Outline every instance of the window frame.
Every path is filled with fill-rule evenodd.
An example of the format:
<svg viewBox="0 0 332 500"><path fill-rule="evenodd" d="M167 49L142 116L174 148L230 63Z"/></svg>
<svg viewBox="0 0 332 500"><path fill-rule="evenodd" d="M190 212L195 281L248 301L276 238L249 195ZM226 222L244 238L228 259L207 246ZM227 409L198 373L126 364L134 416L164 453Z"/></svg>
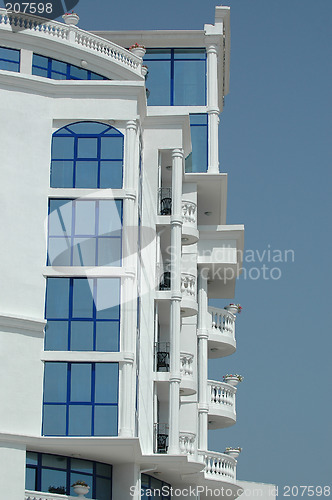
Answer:
<svg viewBox="0 0 332 500"><path fill-rule="evenodd" d="M10 51L11 51L17 55L18 55L18 61L11 59L6 58L1 56L1 52L0 55L0 65L1 67L1 61L12 63L17 65L17 69L5 69L0 67L0 71L1 70L5 71L20 72L21 53L19 49L17 49L9 47L4 46L0 46L0 49L4 49Z"/></svg>
<svg viewBox="0 0 332 500"><path fill-rule="evenodd" d="M72 468L71 466L71 462L74 457L64 456L46 453L43 453L27 450L27 453L36 453L37 457L37 464L28 464L26 459L26 469L35 470L35 489L32 491L41 491L41 485L42 469L66 472L66 495L70 495L71 481L71 473L77 473L82 474L83 477L92 477L92 498L96 498L97 478L110 480L111 494L112 496L113 470L113 465L91 460L78 459L87 462L92 462L92 475L88 472L82 472ZM42 459L44 455L49 455L66 459L66 469L42 465ZM97 465L105 465L111 468L110 477L104 476L97 472Z"/></svg>
<svg viewBox="0 0 332 500"><path fill-rule="evenodd" d="M70 261L69 266L82 267L98 267L102 266L107 267L122 267L123 259L123 199L102 199L80 198L76 199L66 198L56 198L50 197L48 200L48 214L49 220L47 231L47 261L46 265L56 267L58 264L52 264L49 257L50 249L50 242L56 239L70 241ZM50 234L50 217L54 210L51 213L51 207L52 201L61 201L71 203L71 218L70 233L67 233L67 229L63 231L63 235L54 235ZM105 202L114 203L117 207L120 220L121 229L119 229L121 235L107 236L99 234L99 223L100 205ZM95 202L94 211L94 234L75 234L75 222L77 207L77 203L90 203ZM94 240L95 248L95 262L92 264L84 264L84 260L80 266L76 262L74 265L74 255L75 239L79 239L84 237L88 241ZM112 264L99 264L99 256L98 252L99 248L99 240L119 240L120 255L118 265Z"/></svg>
<svg viewBox="0 0 332 500"><path fill-rule="evenodd" d="M152 48L152 47L148 49L144 57L144 61L148 66L149 61L168 62L170 65L170 104L152 104L158 106L207 106L207 58L206 49L203 47L186 47L162 48ZM204 95L203 104L183 104L179 105L174 103L175 99L175 90L176 86L175 75L175 62L181 62L190 61L204 61L204 79L205 77ZM202 57L192 58L186 58L183 54L183 57L176 57L175 55L177 50L183 50L202 51ZM150 57L153 55L149 52L150 50L154 51L169 50L170 52L169 57L164 57L160 58L156 57Z"/></svg>
<svg viewBox="0 0 332 500"><path fill-rule="evenodd" d="M63 364L67 365L67 377L66 398L66 402L57 402L45 401L45 390L46 370L44 370L43 410L42 435L45 436L55 436L59 437L63 436L76 437L110 437L118 436L119 416L119 377L120 371L118 362L91 362L89 361L85 362L50 361L46 361L45 366L52 364ZM117 369L117 384L116 388L117 394L117 403L104 403L96 402L96 365L100 364L116 365ZM91 401L75 401L71 400L71 381L72 383L71 373L72 365L91 365L91 375L90 380L91 386ZM69 411L71 406L86 406L91 409L91 430L90 434L69 434ZM95 434L95 407L116 407L116 434ZM66 430L65 434L45 434L45 415L44 411L46 406L50 407L54 406L58 407L60 406L65 407L66 413L65 420L65 426Z"/></svg>
<svg viewBox="0 0 332 500"><path fill-rule="evenodd" d="M50 188L60 188L64 189L68 188L83 189L123 189L124 165L124 136L119 130L112 126L101 122L91 121L80 121L71 123L55 131L52 135L51 160L50 181ZM76 173L77 169L77 162L90 162L94 161L98 163L97 180L97 186L95 186L84 188L77 186L77 177ZM101 187L101 174L102 162L107 162L111 165L112 163L121 162L121 181L119 186L115 186ZM72 181L69 186L63 186L53 185L52 179L53 163L57 162L72 162L73 164ZM121 139L122 143L121 154L121 158L102 158L101 149L101 140L106 137L106 138L115 137ZM73 150L70 158L54 158L53 155L54 139L60 137L67 138L72 137L74 140ZM80 157L78 153L78 143L81 138L92 139L97 139L97 154L95 158ZM104 126L106 128L101 132L97 133L89 132L85 133L72 131L71 127L79 124L96 124Z"/></svg>
<svg viewBox="0 0 332 500"><path fill-rule="evenodd" d="M85 350L71 350L71 335L72 323L79 322L87 322L93 324L93 352L120 352L120 338L121 316L121 278L90 278L93 283L93 309L91 318L73 316L74 284L74 280L88 280L88 278L82 277L74 277L60 278L48 277L47 280L54 279L69 280L69 292L68 317L48 317L47 304L49 289L46 285L45 304L45 317L47 321L58 322L67 322L67 350L62 352L92 352ZM119 294L118 303L119 301L118 315L118 319L113 319L97 318L96 300L98 284L98 280L106 280L114 280L118 282L119 290ZM114 351L106 351L96 350L97 336L97 323L117 323L118 330L117 341L118 350ZM45 341L44 351L54 351L54 349L46 349L47 335L47 326L46 324Z"/></svg>
<svg viewBox="0 0 332 500"><path fill-rule="evenodd" d="M65 76L64 80L76 80L85 81L89 80L98 81L102 81L109 80L108 78L100 74L94 72L90 70L86 70L85 68L81 68L73 64L40 54L34 52L32 59L32 76L38 76L50 79L57 80L57 78L52 78L52 73ZM87 71L87 78L81 78L71 76L71 68ZM47 66L46 68L34 63L34 56L45 58L47 62ZM58 70L52 69L53 62L57 63L61 63L66 65L66 72L64 73ZM34 72L34 68L40 69L46 71L47 71L47 76L38 75ZM93 75L102 77L99 79L90 78Z"/></svg>

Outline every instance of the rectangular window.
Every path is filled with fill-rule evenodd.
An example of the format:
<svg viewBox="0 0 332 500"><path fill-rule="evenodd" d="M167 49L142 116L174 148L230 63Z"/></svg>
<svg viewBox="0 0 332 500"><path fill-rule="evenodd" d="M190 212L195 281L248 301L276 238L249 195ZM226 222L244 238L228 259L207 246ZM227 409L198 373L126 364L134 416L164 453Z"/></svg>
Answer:
<svg viewBox="0 0 332 500"><path fill-rule="evenodd" d="M9 71L18 72L20 71L20 51L15 49L12 49L4 47L0 47L0 70L5 70Z"/></svg>
<svg viewBox="0 0 332 500"><path fill-rule="evenodd" d="M147 86L150 92L148 100L148 105L185 106L206 105L206 54L205 49L188 48L186 49L148 49L144 59L149 71L147 81Z"/></svg>
<svg viewBox="0 0 332 500"><path fill-rule="evenodd" d="M193 173L206 172L208 167L208 114L190 114L190 124L192 148L192 153L185 159L185 169L186 173Z"/></svg>
<svg viewBox="0 0 332 500"><path fill-rule="evenodd" d="M44 373L44 400L43 423L43 435L52 436L114 436L118 434L118 363L74 363L46 362Z"/></svg>
<svg viewBox="0 0 332 500"><path fill-rule="evenodd" d="M48 278L47 282L46 303L46 315L47 323L45 331L45 350L68 351L92 351L115 352L119 351L120 319L120 278L97 278L93 279L79 278ZM63 387L63 375L59 387ZM59 393L58 397L63 399L64 395ZM58 383L56 377L54 383ZM53 394L56 389L52 388Z"/></svg>
<svg viewBox="0 0 332 500"><path fill-rule="evenodd" d="M57 266L113 266L117 267L122 265L122 200L87 200L49 199L48 244L48 265Z"/></svg>

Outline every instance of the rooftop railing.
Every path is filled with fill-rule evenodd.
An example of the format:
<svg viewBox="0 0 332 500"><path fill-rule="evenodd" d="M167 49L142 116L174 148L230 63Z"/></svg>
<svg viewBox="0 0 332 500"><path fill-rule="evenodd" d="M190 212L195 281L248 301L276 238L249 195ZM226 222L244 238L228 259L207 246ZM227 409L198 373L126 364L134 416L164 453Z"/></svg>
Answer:
<svg viewBox="0 0 332 500"><path fill-rule="evenodd" d="M5 9L0 9L0 29L6 29L14 31L21 31L41 37L48 38L52 38L59 41L66 41L80 48L87 49L95 54L106 58L133 70L140 75L141 71L142 59L138 57L129 51L113 43L95 35L80 29L76 26L63 24L64 23L46 19L36 16L19 13L13 13L9 12Z"/></svg>

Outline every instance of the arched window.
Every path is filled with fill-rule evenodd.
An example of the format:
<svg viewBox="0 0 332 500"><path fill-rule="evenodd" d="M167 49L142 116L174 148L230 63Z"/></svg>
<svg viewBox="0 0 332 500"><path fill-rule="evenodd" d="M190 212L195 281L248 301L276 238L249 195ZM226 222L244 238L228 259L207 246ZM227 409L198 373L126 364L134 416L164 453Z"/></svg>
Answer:
<svg viewBox="0 0 332 500"><path fill-rule="evenodd" d="M118 130L111 126L96 122L78 122L66 126L53 133L52 148L51 176L50 185L54 188L122 188L123 166L123 147L124 137Z"/></svg>

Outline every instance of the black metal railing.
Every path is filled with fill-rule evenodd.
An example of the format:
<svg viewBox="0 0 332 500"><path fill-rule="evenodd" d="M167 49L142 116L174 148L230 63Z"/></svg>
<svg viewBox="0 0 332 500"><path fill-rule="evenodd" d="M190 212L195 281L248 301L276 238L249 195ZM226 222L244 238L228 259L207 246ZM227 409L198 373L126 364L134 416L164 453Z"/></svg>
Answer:
<svg viewBox="0 0 332 500"><path fill-rule="evenodd" d="M172 189L168 187L169 188L165 187L163 188L159 188L158 196L159 198L159 215L171 215L172 213Z"/></svg>
<svg viewBox="0 0 332 500"><path fill-rule="evenodd" d="M170 343L168 342L156 342L155 345L155 371L160 372L169 372L170 368Z"/></svg>
<svg viewBox="0 0 332 500"><path fill-rule="evenodd" d="M168 447L169 428L168 424L162 423L155 423L154 426L154 439L155 443L154 448L154 452L160 454L167 453Z"/></svg>

